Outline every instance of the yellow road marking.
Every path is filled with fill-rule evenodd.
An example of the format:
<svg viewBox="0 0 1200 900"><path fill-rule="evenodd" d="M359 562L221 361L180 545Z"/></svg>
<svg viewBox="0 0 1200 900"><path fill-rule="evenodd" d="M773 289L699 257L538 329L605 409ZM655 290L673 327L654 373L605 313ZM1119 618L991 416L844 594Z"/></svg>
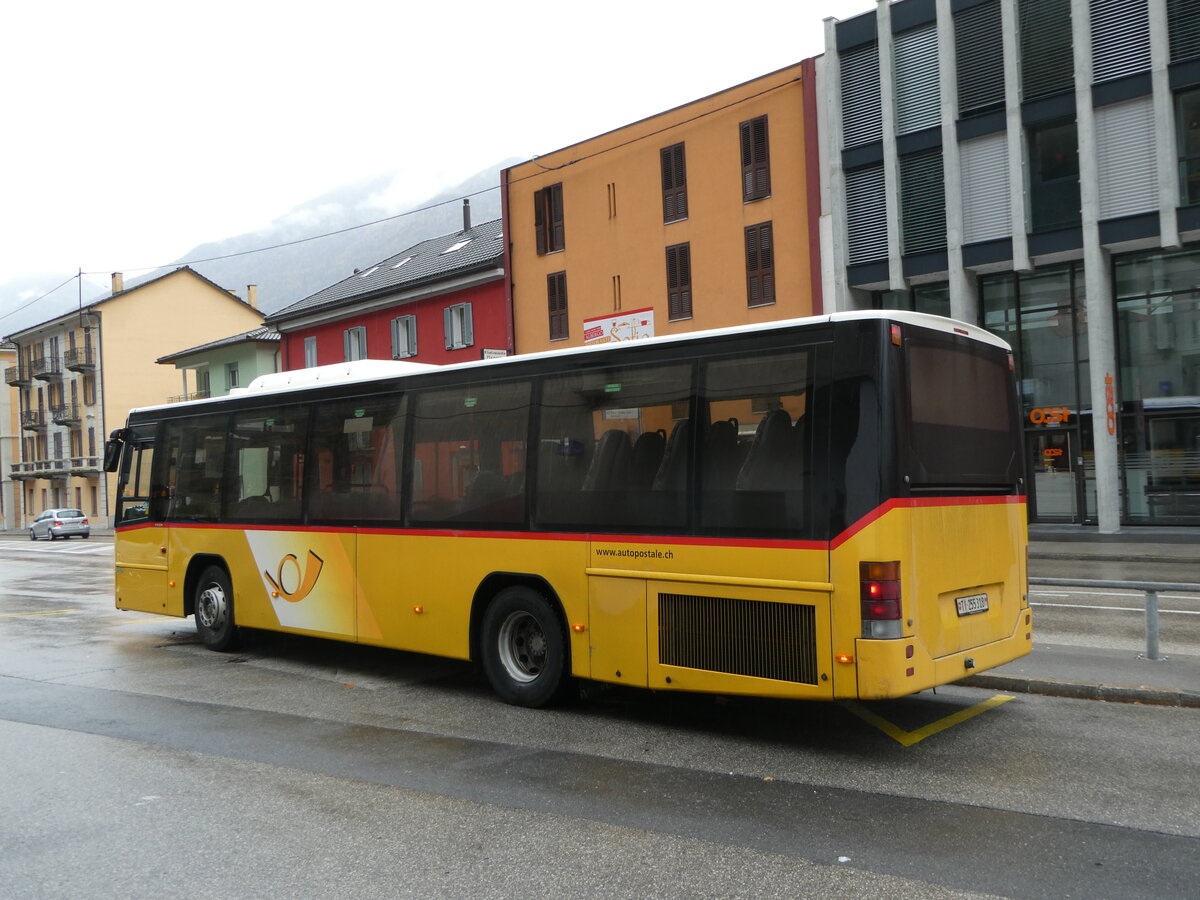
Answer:
<svg viewBox="0 0 1200 900"><path fill-rule="evenodd" d="M968 720L1015 698L1011 695L998 694L989 699L966 709L959 711L918 729L911 731L904 730L854 701L844 701L842 705L859 718L875 727L905 747L909 747L924 739Z"/></svg>
<svg viewBox="0 0 1200 900"><path fill-rule="evenodd" d="M44 616L68 614L78 612L76 609L65 609L63 610L56 610L36 612L0 614L0 618L8 618L27 617Z"/></svg>

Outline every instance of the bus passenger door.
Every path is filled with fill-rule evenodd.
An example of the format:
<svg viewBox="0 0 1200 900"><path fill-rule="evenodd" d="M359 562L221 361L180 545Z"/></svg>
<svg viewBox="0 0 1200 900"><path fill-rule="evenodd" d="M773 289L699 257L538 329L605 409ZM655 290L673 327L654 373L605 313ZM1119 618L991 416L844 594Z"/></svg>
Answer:
<svg viewBox="0 0 1200 900"><path fill-rule="evenodd" d="M155 461L154 426L132 430L126 442L121 462L118 502L115 520L118 535L115 544L115 591L117 608L164 614L182 614L167 608L168 535L161 519L161 491L157 486Z"/></svg>

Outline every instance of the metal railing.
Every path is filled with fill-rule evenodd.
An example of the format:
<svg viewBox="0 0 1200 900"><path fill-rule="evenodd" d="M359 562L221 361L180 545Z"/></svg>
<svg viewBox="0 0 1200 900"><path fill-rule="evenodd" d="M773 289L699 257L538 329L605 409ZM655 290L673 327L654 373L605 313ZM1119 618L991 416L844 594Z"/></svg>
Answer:
<svg viewBox="0 0 1200 900"><path fill-rule="evenodd" d="M1101 580L1043 577L1028 577L1028 585L1035 586L1076 587L1140 591L1145 594L1144 613L1146 650L1145 659L1153 661L1160 661L1164 658L1159 653L1159 622L1158 593L1169 591L1200 592L1200 584L1193 583Z"/></svg>

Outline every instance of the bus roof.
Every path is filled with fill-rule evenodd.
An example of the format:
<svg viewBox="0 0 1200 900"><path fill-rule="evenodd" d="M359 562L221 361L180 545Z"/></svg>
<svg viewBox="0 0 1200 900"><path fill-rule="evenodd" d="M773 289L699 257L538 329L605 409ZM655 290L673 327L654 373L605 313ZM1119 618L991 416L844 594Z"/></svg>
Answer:
<svg viewBox="0 0 1200 900"><path fill-rule="evenodd" d="M630 342L576 346L533 353L441 365L388 360L365 359L258 376L246 387L233 389L228 396L190 401L185 403L207 404L262 394L279 393L324 385L342 385L383 380L430 371L451 371L485 367L489 368L513 363L611 351ZM803 325L816 325L833 322L880 319L906 323L947 333L955 333L1007 350L1012 349L1003 339L977 326L945 317L900 310L861 310L835 313L819 316L787 319L752 325L735 326L647 338L636 343L659 346L718 337L768 332ZM186 405L177 403L138 407L132 413Z"/></svg>

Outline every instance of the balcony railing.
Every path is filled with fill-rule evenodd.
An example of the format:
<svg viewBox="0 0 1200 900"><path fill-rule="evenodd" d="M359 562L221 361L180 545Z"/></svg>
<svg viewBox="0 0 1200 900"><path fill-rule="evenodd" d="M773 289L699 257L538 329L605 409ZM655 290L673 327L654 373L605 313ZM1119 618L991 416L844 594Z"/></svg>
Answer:
<svg viewBox="0 0 1200 900"><path fill-rule="evenodd" d="M193 400L208 399L210 395L210 390L200 390L191 393L170 397L168 403L179 403Z"/></svg>
<svg viewBox="0 0 1200 900"><path fill-rule="evenodd" d="M40 409L23 410L21 413L21 424L23 429L33 431L44 431L47 426L46 414L44 409Z"/></svg>
<svg viewBox="0 0 1200 900"><path fill-rule="evenodd" d="M9 386L20 387L28 387L31 383L31 376L28 366L20 365L7 367L5 370L5 381Z"/></svg>
<svg viewBox="0 0 1200 900"><path fill-rule="evenodd" d="M69 470L69 461L65 459L45 459L41 460L18 462L13 463L11 467L12 477L18 480L24 480L40 478L65 478Z"/></svg>
<svg viewBox="0 0 1200 900"><path fill-rule="evenodd" d="M100 472L100 458L97 456L88 456L74 457L70 457L70 474L75 475L98 475Z"/></svg>
<svg viewBox="0 0 1200 900"><path fill-rule="evenodd" d="M33 378L49 382L62 380L62 360L58 357L44 356L33 359L31 363L31 373Z"/></svg>
<svg viewBox="0 0 1200 900"><path fill-rule="evenodd" d="M52 417L55 424L64 425L78 425L81 421L79 406L75 401L67 404L53 407L51 410Z"/></svg>
<svg viewBox="0 0 1200 900"><path fill-rule="evenodd" d="M67 369L79 373L85 373L94 371L95 367L93 356L93 351L91 347L74 348L67 351L64 356L64 364Z"/></svg>

